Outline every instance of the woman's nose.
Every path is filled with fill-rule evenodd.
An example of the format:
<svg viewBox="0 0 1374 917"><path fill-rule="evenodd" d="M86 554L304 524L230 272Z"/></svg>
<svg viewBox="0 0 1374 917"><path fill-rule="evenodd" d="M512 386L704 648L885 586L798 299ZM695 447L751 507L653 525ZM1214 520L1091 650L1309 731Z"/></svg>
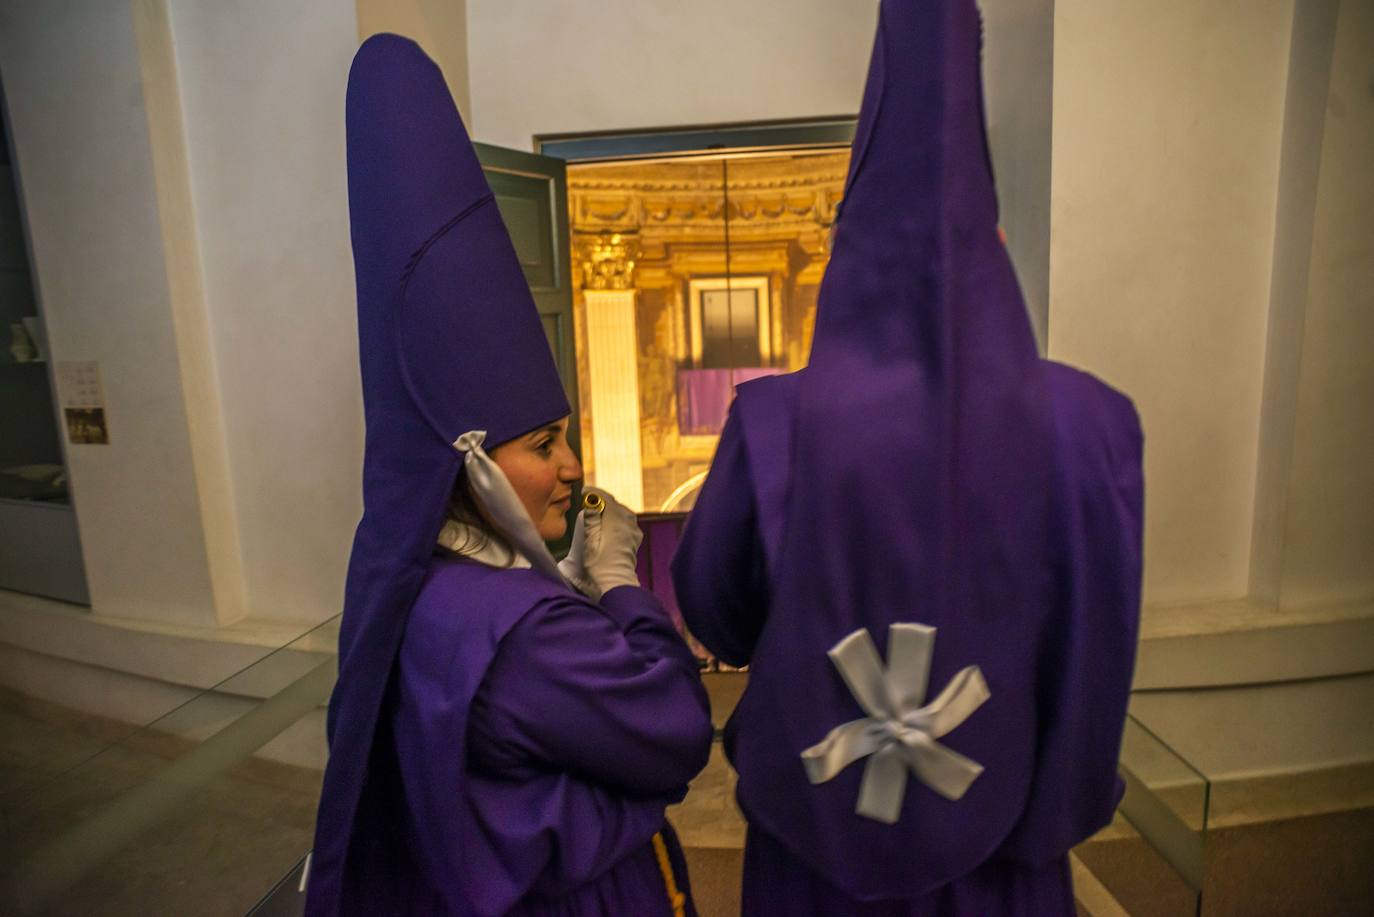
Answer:
<svg viewBox="0 0 1374 917"><path fill-rule="evenodd" d="M567 459L560 469L560 475L564 481L569 482L580 480L583 476L583 469L576 454L570 448L567 453Z"/></svg>

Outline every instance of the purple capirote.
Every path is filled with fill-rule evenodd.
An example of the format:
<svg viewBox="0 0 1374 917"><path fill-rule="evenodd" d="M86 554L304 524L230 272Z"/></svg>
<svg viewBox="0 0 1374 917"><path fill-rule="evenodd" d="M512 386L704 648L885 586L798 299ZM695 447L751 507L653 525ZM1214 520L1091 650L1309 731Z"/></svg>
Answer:
<svg viewBox="0 0 1374 917"><path fill-rule="evenodd" d="M306 909L309 915L382 914L594 913L609 907L666 915L670 905L651 836L663 829L669 858L679 871L682 858L662 813L706 760L711 728L694 661L653 596L632 586L614 590L598 605L535 570L493 569L435 554L435 544L462 461L453 444L464 432L484 430L488 449L567 415L570 411L533 300L491 191L439 70L411 40L381 34L365 41L354 59L347 92L347 156L366 435L363 474L364 509L349 562L339 649L339 678L328 711L329 754L317 822ZM595 755L576 757L559 741L570 730L597 744Z"/></svg>
<svg viewBox="0 0 1374 917"><path fill-rule="evenodd" d="M1039 358L1011 263L998 235L996 199L982 108L979 17L972 0L883 0L834 251L821 289L811 364L798 373L743 385L673 564L678 601L692 633L727 662L750 665L749 685L727 728L726 749L739 774L738 801L749 823L744 900L746 913L1073 913L1066 851L1109 821L1120 791L1115 771L1135 653L1141 577L1142 435L1130 401L1089 375ZM968 666L979 667L991 696L938 742L984 768L960 799L945 798L909 772L898 819L890 825L855 813L865 761L854 762L827 781L812 785L800 755L835 727L865 715L826 652L862 627L886 660L888 626L912 621L936 628L929 682L932 697Z"/></svg>

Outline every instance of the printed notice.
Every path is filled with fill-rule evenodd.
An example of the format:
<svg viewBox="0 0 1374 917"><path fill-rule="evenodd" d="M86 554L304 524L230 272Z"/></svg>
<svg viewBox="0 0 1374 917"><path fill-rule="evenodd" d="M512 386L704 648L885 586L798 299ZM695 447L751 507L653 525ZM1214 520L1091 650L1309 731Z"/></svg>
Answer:
<svg viewBox="0 0 1374 917"><path fill-rule="evenodd" d="M56 364L58 387L62 404L69 442L73 444L109 444L109 435L98 363L94 361L64 361Z"/></svg>

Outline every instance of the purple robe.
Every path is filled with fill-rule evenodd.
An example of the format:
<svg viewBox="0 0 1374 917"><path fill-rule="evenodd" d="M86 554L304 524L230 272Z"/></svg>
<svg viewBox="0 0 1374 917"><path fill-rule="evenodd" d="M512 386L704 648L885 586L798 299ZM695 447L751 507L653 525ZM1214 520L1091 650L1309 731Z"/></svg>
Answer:
<svg viewBox="0 0 1374 917"><path fill-rule="evenodd" d="M1109 820L1116 796L1115 769L1133 661L1140 586L1141 437L1130 401L1090 377L1040 359L1008 254L998 235L996 198L982 108L979 16L972 0L883 0L832 257L820 291L812 353L807 368L789 377L743 386L676 559L675 584L687 626L727 661L750 664L749 683L727 729L727 750L739 774L738 802L751 827L744 902L752 913L1073 913L1063 859L1070 846Z"/></svg>
<svg viewBox="0 0 1374 917"><path fill-rule="evenodd" d="M1032 742L999 752L996 734L978 759L985 767L1024 773L1027 789L996 801L1013 816L988 849L957 864L952 877L913 896L872 896L856 893L851 880L871 851L855 845L851 872L843 854L818 863L815 850L832 844L841 850L865 829L888 830L854 818L854 781L833 802L833 817L853 831L830 829L821 837L774 825L751 801L772 788L743 778L776 763L760 757L745 738L772 733L782 708L807 710L796 682L783 694L750 686L726 729L726 753L741 775L739 802L750 823L745 859L743 914L885 915L1074 913L1067 850L1109 822L1121 791L1115 771L1137 637L1142 492L1139 426L1129 401L1087 374L1044 360L1041 364L1052 406L1056 463L1052 504L1057 508L1053 557L1056 591L1052 613L986 639L1023 644L1028 662L1023 684L1006 686L1028 697ZM682 612L692 633L725 661L742 666L769 652L816 656L818 648L797 646L785 610L772 613L782 549L799 375L742 385L674 562L675 584ZM884 867L916 874L931 852L908 847L891 851ZM936 818L951 804L913 783L907 793ZM816 731L823 734L835 714L815 713ZM950 739L976 727L976 713ZM796 799L797 809L815 801Z"/></svg>
<svg viewBox="0 0 1374 917"><path fill-rule="evenodd" d="M712 730L695 662L653 596L632 586L611 590L598 606L546 571L497 569L434 554L446 507L465 464L459 449L470 433L483 433L489 448L568 415L569 407L533 299L491 191L439 69L411 40L378 34L361 45L350 74L347 100L349 204L357 284L361 376L367 429L363 474L364 509L350 558L340 639L340 672L329 710L330 755L321 796L305 911L312 917L392 915L672 913L653 835L662 830L679 893L687 892L686 871L663 812L706 761Z"/></svg>
<svg viewBox="0 0 1374 917"><path fill-rule="evenodd" d="M677 887L692 912L684 861L663 810L683 797L688 781L704 766L712 736L707 704L693 658L656 599L642 588L615 588L597 605L531 570L499 569L464 560L437 557L410 614L383 722L386 741L374 756L369 797L392 810L388 826L356 866L365 883L351 907L357 913L598 915L603 914L672 915L673 911L652 836L664 833Z"/></svg>

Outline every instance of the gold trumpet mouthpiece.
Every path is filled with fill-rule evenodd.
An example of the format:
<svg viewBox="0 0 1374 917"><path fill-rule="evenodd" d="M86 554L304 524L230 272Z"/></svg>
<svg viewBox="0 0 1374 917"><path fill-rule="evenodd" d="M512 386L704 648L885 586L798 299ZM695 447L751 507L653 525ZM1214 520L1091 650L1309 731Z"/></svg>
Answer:
<svg viewBox="0 0 1374 917"><path fill-rule="evenodd" d="M599 513L603 512L606 506L605 501L600 494L593 492L585 492L583 499L583 506L586 511L594 513Z"/></svg>

